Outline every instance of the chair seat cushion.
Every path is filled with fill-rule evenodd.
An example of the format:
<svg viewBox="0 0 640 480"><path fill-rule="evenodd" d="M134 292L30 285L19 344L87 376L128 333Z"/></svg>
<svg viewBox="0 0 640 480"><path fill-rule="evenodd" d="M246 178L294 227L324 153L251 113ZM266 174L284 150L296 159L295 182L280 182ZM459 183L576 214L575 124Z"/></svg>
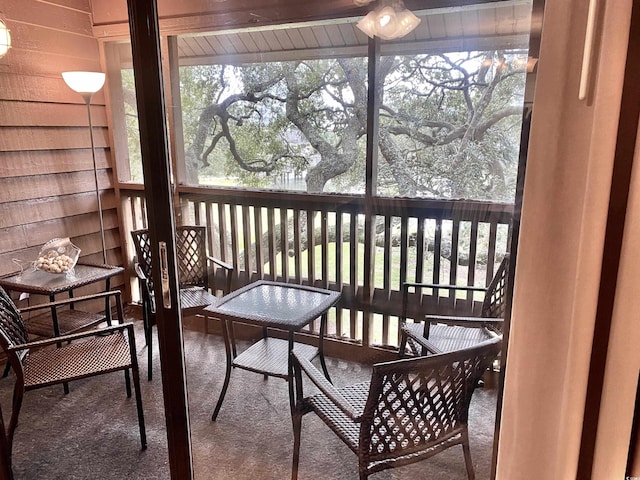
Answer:
<svg viewBox="0 0 640 480"><path fill-rule="evenodd" d="M106 335L98 335L82 340L63 345L59 348L51 347L38 350L32 350L26 358L24 364L24 371L25 389L29 389L87 377L97 374L120 370L131 367L130 351L127 338L123 332L116 332Z"/></svg>
<svg viewBox="0 0 640 480"><path fill-rule="evenodd" d="M184 288L180 290L180 298L182 309L183 311L196 310L202 309L219 301L218 297L214 296L206 290L200 287L190 287L188 288ZM150 297L151 306L150 313L156 313L156 307L155 296Z"/></svg>
<svg viewBox="0 0 640 480"><path fill-rule="evenodd" d="M430 324L428 341L442 352L446 352L468 348L491 338L495 335L484 327L466 327L458 325ZM419 339L424 337L424 324L420 322L418 323L407 323L401 328L409 337Z"/></svg>
<svg viewBox="0 0 640 480"><path fill-rule="evenodd" d="M219 299L201 287L192 287L188 288L184 288L180 290L180 296L181 306L183 311L193 309L198 310L213 304L217 303Z"/></svg>
<svg viewBox="0 0 640 480"><path fill-rule="evenodd" d="M338 436L351 450L357 453L359 438L360 424L354 421L346 415L330 400L324 394L320 393L313 396L305 398L305 406L316 412L316 413ZM369 382L365 382L337 389L358 412L363 412L369 392Z"/></svg>

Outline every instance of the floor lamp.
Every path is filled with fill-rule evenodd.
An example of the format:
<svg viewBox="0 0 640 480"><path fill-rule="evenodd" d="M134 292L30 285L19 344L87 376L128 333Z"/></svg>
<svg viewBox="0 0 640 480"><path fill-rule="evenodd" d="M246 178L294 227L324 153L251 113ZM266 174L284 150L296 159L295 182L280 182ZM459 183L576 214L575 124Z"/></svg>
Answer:
<svg viewBox="0 0 640 480"><path fill-rule="evenodd" d="M98 205L98 211L99 215L103 257L104 264L107 264L107 259L104 228L102 206L98 182L95 149L92 125L90 104L92 95L98 91L103 87L105 80L105 74L100 72L71 71L73 72L63 72L62 77L67 85L82 96L86 104L88 116L91 142L95 187Z"/></svg>

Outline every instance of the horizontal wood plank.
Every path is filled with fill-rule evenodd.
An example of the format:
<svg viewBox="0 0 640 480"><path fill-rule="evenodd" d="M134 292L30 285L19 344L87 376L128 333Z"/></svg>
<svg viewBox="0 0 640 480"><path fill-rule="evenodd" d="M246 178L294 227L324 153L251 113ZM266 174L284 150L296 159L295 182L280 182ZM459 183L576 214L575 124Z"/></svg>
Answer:
<svg viewBox="0 0 640 480"><path fill-rule="evenodd" d="M3 152L0 156L0 178L27 176L35 173L42 174L50 174L81 171L93 169L92 153L90 149L78 149L76 150L56 150ZM104 149L96 149L96 165L99 170L110 168L110 161L107 155L109 151Z"/></svg>
<svg viewBox="0 0 640 480"><path fill-rule="evenodd" d="M56 78L61 77L61 71L96 71L100 69L99 63L95 59L71 58L64 53L58 54L44 51L24 50L16 47L12 47L11 52L11 63L10 68L5 71L1 69L2 65L2 60L0 60L0 72L21 76L31 76ZM69 102L83 103L82 99L78 95L71 91L69 94ZM102 98L100 92L92 98L92 103L99 103L94 99ZM10 93L16 94L19 92L4 92L4 96Z"/></svg>
<svg viewBox="0 0 640 480"><path fill-rule="evenodd" d="M24 227L20 225L21 226L16 226L0 229L0 252L5 252L17 250L27 247L27 239Z"/></svg>
<svg viewBox="0 0 640 480"><path fill-rule="evenodd" d="M89 129L77 127L40 127L36 128L18 127L5 127L0 130L0 152L32 150L57 150L81 148L91 148L91 139ZM106 128L98 127L93 129L95 148L105 148L109 146L108 139L108 132Z"/></svg>
<svg viewBox="0 0 640 480"><path fill-rule="evenodd" d="M88 117L86 105L45 103L14 101L0 101L0 127L22 126L43 127L69 126L82 127L88 127ZM91 105L91 119L94 127L107 127L106 110L103 106Z"/></svg>
<svg viewBox="0 0 640 480"><path fill-rule="evenodd" d="M84 105L84 100L80 95L69 88L64 81L61 75L61 71L73 70L77 68L76 63L70 62L69 65L61 64L58 65L58 75L51 77L45 77L15 74L6 74L0 75L0 100L7 100L62 103L80 104ZM92 100L92 105L105 105L104 92L102 90L93 95ZM100 71L100 64L96 62L95 67L90 70Z"/></svg>
<svg viewBox="0 0 640 480"><path fill-rule="evenodd" d="M95 180L93 171L78 172L44 175L36 175L28 177L0 178L0 189L3 193L3 198L8 202L14 202L32 199L68 195L86 192L95 192ZM101 191L113 187L111 175L105 170L97 171L98 185Z"/></svg>
<svg viewBox="0 0 640 480"><path fill-rule="evenodd" d="M97 202L95 192L78 194L26 201L0 204L0 228L2 228L55 219L97 211ZM106 191L102 198L103 212L116 207L115 193L111 191Z"/></svg>
<svg viewBox="0 0 640 480"><path fill-rule="evenodd" d="M76 10L87 13L91 13L91 0L44 0L44 2L54 4L63 7Z"/></svg>
<svg viewBox="0 0 640 480"><path fill-rule="evenodd" d="M11 27L12 45L23 50L43 51L74 58L94 59L99 69L99 51L98 42L93 37L86 35L73 33L68 30L64 23L60 24L57 28L53 28L45 27L35 24L12 22ZM66 70L64 64L60 66L62 71Z"/></svg>
<svg viewBox="0 0 640 480"><path fill-rule="evenodd" d="M92 36L92 30L90 12L77 9L71 10L62 6L49 2L30 0L22 0L19 2L3 2L3 13L7 20L11 25L12 33L16 23L20 23L28 25L35 25L56 30L62 30L86 36Z"/></svg>

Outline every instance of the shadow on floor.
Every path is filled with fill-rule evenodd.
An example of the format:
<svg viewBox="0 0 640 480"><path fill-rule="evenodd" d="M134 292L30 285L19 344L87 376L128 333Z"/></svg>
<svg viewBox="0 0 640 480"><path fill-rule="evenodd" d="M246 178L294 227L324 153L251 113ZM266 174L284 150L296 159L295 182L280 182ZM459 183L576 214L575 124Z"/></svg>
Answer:
<svg viewBox="0 0 640 480"><path fill-rule="evenodd" d="M153 382L146 381L147 363L141 321L136 323L137 348L141 371L143 399L149 449L141 452L134 399L126 399L122 372L72 383L70 395L64 395L61 385L26 393L14 442L13 465L15 479L99 479L103 480L142 479L169 479L169 472L159 359L156 352ZM193 457L196 480L232 479L263 480L283 480L290 477L293 439L286 382L239 370L232 371L231 383L217 421L213 423L210 418L224 379L225 353L221 337L185 330L185 343ZM314 415L307 415L303 421L299 480L345 480L358 478L357 457ZM478 480L487 480L490 474L496 395L495 389L481 388L474 393L470 413L470 432L471 452ZM416 464L372 475L371 480L406 479L467 479L461 447L456 446L432 458ZM341 385L368 380L371 371L365 366L328 357L327 364L335 385ZM10 414L13 377L0 379L0 401L6 422Z"/></svg>

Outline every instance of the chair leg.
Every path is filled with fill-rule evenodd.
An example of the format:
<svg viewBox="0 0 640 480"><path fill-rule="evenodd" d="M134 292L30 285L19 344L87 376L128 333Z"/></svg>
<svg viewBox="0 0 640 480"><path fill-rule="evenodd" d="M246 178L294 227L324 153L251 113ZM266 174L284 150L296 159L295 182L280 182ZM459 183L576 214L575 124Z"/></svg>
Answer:
<svg viewBox="0 0 640 480"><path fill-rule="evenodd" d="M367 480L369 476L369 474L367 470L367 465L365 462L359 461L359 479L362 480Z"/></svg>
<svg viewBox="0 0 640 480"><path fill-rule="evenodd" d="M147 443L145 423L143 410L141 393L140 386L139 370L137 368L133 369L133 379L135 391L136 404L139 426L141 442L141 447L144 451L147 447Z"/></svg>
<svg viewBox="0 0 640 480"><path fill-rule="evenodd" d="M129 343L131 362L131 370L133 378L133 382L135 391L135 396L137 412L140 434L142 450L146 450L147 446L146 430L145 425L140 384L139 366L137 360L135 339L133 329L128 329ZM128 379L128 369L126 369L127 377Z"/></svg>
<svg viewBox="0 0 640 480"><path fill-rule="evenodd" d="M399 347L399 357L403 359L406 355L406 349L407 337L406 335L402 330L401 335L401 339Z"/></svg>
<svg viewBox="0 0 640 480"><path fill-rule="evenodd" d="M10 464L11 462L12 451L14 435L18 422L18 418L22 403L24 392L20 385L16 385L13 392L12 411L7 434L8 452L8 457Z"/></svg>
<svg viewBox="0 0 640 480"><path fill-rule="evenodd" d="M131 398L131 385L129 373L129 369L125 369L125 386L126 390L127 398Z"/></svg>
<svg viewBox="0 0 640 480"><path fill-rule="evenodd" d="M148 308L146 304L146 302L143 302L142 310L143 322L143 328L145 336L145 344L148 345L149 338L150 322Z"/></svg>
<svg viewBox="0 0 640 480"><path fill-rule="evenodd" d="M297 480L298 471L299 467L299 459L301 440L302 414L297 408L292 414L293 427L294 437L293 456L292 465L292 471L291 480Z"/></svg>
<svg viewBox="0 0 640 480"><path fill-rule="evenodd" d="M229 326L227 321L222 321L223 336L225 344L226 360L226 364L225 377L223 385L222 390L212 415L212 421L216 421L218 415L222 405L229 384L230 378L233 359L231 356L231 348L229 336Z"/></svg>
<svg viewBox="0 0 640 480"><path fill-rule="evenodd" d="M466 430L462 433L462 445L467 472L468 480L475 480L475 474L471 456L469 443L468 434Z"/></svg>
<svg viewBox="0 0 640 480"><path fill-rule="evenodd" d="M150 325L146 333L147 339L147 345L148 367L147 365L148 371L148 381L152 381L153 371L153 341L152 328Z"/></svg>
<svg viewBox="0 0 640 480"><path fill-rule="evenodd" d="M11 365L9 360L7 359L2 378L6 378L8 375L11 368Z"/></svg>

